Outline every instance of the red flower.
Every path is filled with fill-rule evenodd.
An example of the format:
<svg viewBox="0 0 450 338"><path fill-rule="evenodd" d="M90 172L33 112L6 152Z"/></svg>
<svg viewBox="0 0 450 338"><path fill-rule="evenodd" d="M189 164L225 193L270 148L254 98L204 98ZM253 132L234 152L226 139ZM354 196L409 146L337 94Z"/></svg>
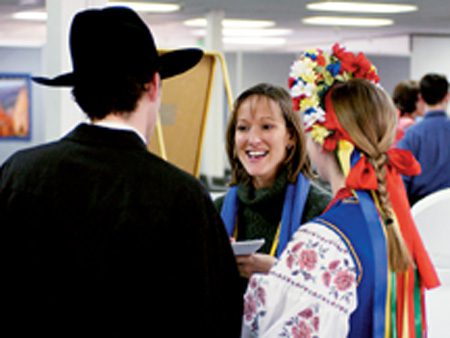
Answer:
<svg viewBox="0 0 450 338"><path fill-rule="evenodd" d="M370 61L366 58L364 54L360 52L356 55L350 52L345 51L345 48L341 47L336 43L332 48L334 55L340 60L341 64L341 73L346 72L352 74L354 78L361 78L369 80L377 83L379 82L379 78L374 69Z"/></svg>
<svg viewBox="0 0 450 338"><path fill-rule="evenodd" d="M333 54L340 60L341 64L341 68L340 73L348 72L353 74L357 69L357 63L356 58L354 54L350 52L346 52L344 48L339 46L339 44L334 44L332 48Z"/></svg>
<svg viewBox="0 0 450 338"><path fill-rule="evenodd" d="M314 269L317 262L317 253L313 250L304 250L300 253L299 262L299 266L307 270L311 270Z"/></svg>
<svg viewBox="0 0 450 338"><path fill-rule="evenodd" d="M298 97L294 97L296 98L292 98L292 103L293 107L292 105L294 111L296 111L300 109L300 103L302 98Z"/></svg>
<svg viewBox="0 0 450 338"><path fill-rule="evenodd" d="M291 88L292 88L292 87L296 81L296 79L292 77L289 77L288 80L288 87Z"/></svg>
<svg viewBox="0 0 450 338"><path fill-rule="evenodd" d="M323 67L324 65L325 67L326 61L325 57L321 54L320 53L317 57L316 61L318 65Z"/></svg>
<svg viewBox="0 0 450 338"><path fill-rule="evenodd" d="M293 327L291 333L292 331L292 337L295 338L310 338L311 336L311 330L308 326L304 321L301 321L298 325Z"/></svg>
<svg viewBox="0 0 450 338"><path fill-rule="evenodd" d="M348 271L339 271L334 279L334 283L339 291L344 291L350 288L353 283L354 283L355 279L354 275Z"/></svg>

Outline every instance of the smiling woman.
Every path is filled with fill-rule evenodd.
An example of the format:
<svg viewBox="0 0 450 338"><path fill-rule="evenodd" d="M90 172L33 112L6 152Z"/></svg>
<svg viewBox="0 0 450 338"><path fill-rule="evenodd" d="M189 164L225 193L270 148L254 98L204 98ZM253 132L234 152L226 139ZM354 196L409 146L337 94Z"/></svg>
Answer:
<svg viewBox="0 0 450 338"><path fill-rule="evenodd" d="M221 213L229 235L239 241L262 238L266 242L257 253L246 255L237 255L237 262L243 281L243 292L247 284L247 280L254 272L267 273L274 263L299 225L321 213L331 199L329 193L315 182L311 180L310 167L306 154L304 137L299 117L293 111L289 93L283 88L269 84L262 83L248 89L237 98L227 129L227 153L232 169L231 187L225 196L217 199L216 204Z"/></svg>

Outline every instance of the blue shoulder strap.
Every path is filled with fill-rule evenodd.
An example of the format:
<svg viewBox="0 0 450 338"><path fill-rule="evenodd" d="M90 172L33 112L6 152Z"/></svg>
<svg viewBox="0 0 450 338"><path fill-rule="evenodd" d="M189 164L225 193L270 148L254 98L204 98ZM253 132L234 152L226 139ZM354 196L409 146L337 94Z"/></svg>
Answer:
<svg viewBox="0 0 450 338"><path fill-rule="evenodd" d="M374 305L373 316L374 320L373 327L373 337L384 337L385 329L385 311L387 286L388 268L387 262L388 262L386 243L385 237L380 220L378 212L370 195L367 191L361 190L355 190L360 203L359 204L369 227L368 228L370 235L371 245L376 256L374 260L374 273L375 277L374 288ZM355 149L351 156L351 166L353 167L360 158L360 153Z"/></svg>
<svg viewBox="0 0 450 338"><path fill-rule="evenodd" d="M225 196L221 211L221 217L225 225L228 235L231 237L233 233L236 222L238 204L237 191L237 186L232 186L228 191Z"/></svg>
<svg viewBox="0 0 450 338"><path fill-rule="evenodd" d="M276 256L279 257L289 241L301 224L302 217L310 187L310 180L300 173L295 184L289 184L286 190L282 214L280 234L278 246L276 252Z"/></svg>

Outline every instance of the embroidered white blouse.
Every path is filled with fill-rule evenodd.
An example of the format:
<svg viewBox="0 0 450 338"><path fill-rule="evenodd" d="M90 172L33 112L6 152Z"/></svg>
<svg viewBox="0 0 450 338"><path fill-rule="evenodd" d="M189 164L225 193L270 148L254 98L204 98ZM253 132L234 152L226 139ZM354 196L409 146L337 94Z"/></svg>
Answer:
<svg viewBox="0 0 450 338"><path fill-rule="evenodd" d="M254 274L250 280L244 297L245 305L243 323L242 338L253 337L283 337L308 338L329 337L338 338L347 336L349 331L349 316L357 307L356 280L356 270L354 261L342 239L334 232L322 225L315 223L309 223L304 225L298 230L278 261L273 267L268 274Z"/></svg>

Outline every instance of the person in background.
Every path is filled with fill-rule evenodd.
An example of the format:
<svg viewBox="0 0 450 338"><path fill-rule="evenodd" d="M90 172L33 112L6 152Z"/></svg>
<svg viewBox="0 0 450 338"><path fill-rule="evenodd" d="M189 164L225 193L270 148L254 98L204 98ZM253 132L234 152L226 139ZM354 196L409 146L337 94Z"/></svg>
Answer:
<svg viewBox="0 0 450 338"><path fill-rule="evenodd" d="M411 80L406 80L398 83L395 88L392 96L394 103L398 110L400 116L398 122L399 134L396 138L400 139L404 135L405 131L417 121L417 119L422 117L424 113L424 104L419 94L419 85L417 81Z"/></svg>
<svg viewBox="0 0 450 338"><path fill-rule="evenodd" d="M229 192L215 201L227 228L229 236L238 241L263 238L265 242L264 246L255 254L236 256L238 268L242 277L243 293L246 287L248 278L256 272L265 273L270 269L300 224L320 214L331 199L330 193L312 180L309 161L306 156L305 142L299 116L293 112L289 94L284 88L262 82L246 90L235 101L234 108L228 124L226 135L226 146L232 174Z"/></svg>
<svg viewBox="0 0 450 338"><path fill-rule="evenodd" d="M292 99L297 110L304 116L308 153L320 176L331 184L334 198L323 214L300 227L268 274L253 274L244 298L244 320L242 337L377 337L425 337L423 297L423 288L437 286L439 281L413 223L399 172L411 174L419 169L412 155L405 151L392 149L397 121L394 106L388 94L379 85L375 67L360 53L356 55L335 44L331 54L315 48L301 54L292 65L289 80Z"/></svg>
<svg viewBox="0 0 450 338"><path fill-rule="evenodd" d="M423 120L407 130L403 138L399 142L397 147L408 150L412 153L421 165L422 171L420 175L413 177L404 176L404 182L410 203L412 205L429 194L442 189L450 187L450 120L447 114L447 110L449 97L448 90L448 82L446 76L439 74L431 73L423 76L420 82L420 95L425 104L425 114Z"/></svg>
<svg viewBox="0 0 450 338"><path fill-rule="evenodd" d="M208 193L198 180L149 152L147 148L161 103L162 80L182 73L195 66L204 53L197 49L176 50L159 56L150 29L135 12L125 7L113 7L102 9L87 9L76 14L71 24L70 43L73 71L53 78L34 77L37 83L53 87L70 86L75 100L90 120L80 124L59 140L17 152L2 165L0 171L0 206L3 259L2 278L3 284L2 305L6 316L5 325L12 325L16 337L28 332L61 337L95 335L113 337L154 336L155 332L167 337L239 337L242 317L242 297L240 293L239 276L230 244L222 222Z"/></svg>

